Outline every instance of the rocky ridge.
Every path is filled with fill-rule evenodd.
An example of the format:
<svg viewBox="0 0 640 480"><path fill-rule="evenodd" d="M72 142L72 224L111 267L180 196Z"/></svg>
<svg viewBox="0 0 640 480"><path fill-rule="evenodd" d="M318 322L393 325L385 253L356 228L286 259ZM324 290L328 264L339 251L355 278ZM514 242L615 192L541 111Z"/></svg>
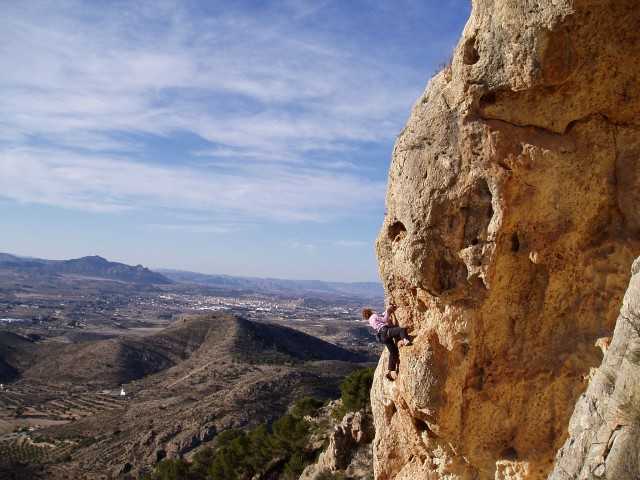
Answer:
<svg viewBox="0 0 640 480"><path fill-rule="evenodd" d="M372 390L372 406L375 420L374 465L376 479L543 479L552 471L555 454L565 441L572 410L603 354L593 343L611 335L629 278L629 266L640 250L640 125L638 121L640 110L640 11L633 0L473 0L473 10L450 65L433 78L413 108L410 119L397 140L389 175L386 216L377 243L380 270L387 293L398 306L397 320L417 337L413 347L402 349L400 378L393 384L383 379L383 368L379 365Z"/></svg>

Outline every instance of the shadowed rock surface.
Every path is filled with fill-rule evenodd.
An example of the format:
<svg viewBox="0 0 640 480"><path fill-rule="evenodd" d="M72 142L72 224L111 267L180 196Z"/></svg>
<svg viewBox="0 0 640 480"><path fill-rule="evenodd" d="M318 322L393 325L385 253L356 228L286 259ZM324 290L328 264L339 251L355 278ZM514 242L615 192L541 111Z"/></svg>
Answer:
<svg viewBox="0 0 640 480"><path fill-rule="evenodd" d="M0 332L0 383L6 383L16 380L20 375L20 370L26 368L32 363L33 355L36 348L32 341L22 335L18 335L11 332Z"/></svg>
<svg viewBox="0 0 640 480"><path fill-rule="evenodd" d="M569 419L591 369L601 362L601 352L593 345L598 338L611 336L629 277L629 265L640 252L638 195L640 191L640 11L635 0L564 0L556 1L474 0L472 12L450 66L433 78L414 106L409 120L395 145L387 195L387 213L376 246L386 292L399 307L396 317L416 338L414 346L401 349L400 377L394 384L383 379L382 365L378 369L371 394L375 421L374 462L376 479L544 479L551 473L555 454L565 441Z"/></svg>
<svg viewBox="0 0 640 480"><path fill-rule="evenodd" d="M590 384L585 394L580 397L569 425L569 437L558 454L555 467L549 480L601 479L614 480L634 480L640 477L640 258L633 264L631 281L627 291L611 342L600 368L592 370Z"/></svg>

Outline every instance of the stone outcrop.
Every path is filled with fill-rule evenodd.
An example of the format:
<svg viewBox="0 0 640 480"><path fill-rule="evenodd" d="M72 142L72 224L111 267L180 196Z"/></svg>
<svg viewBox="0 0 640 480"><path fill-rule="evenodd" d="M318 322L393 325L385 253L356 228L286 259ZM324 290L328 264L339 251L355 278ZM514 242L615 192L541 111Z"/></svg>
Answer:
<svg viewBox="0 0 640 480"><path fill-rule="evenodd" d="M328 438L328 444L326 448L319 456L317 462L306 467L299 480L314 480L320 478L325 473L341 473L352 479L361 479L370 478L371 472L371 443L374 435L371 414L365 411L348 412L339 424L335 426Z"/></svg>
<svg viewBox="0 0 640 480"><path fill-rule="evenodd" d="M585 394L580 397L569 425L569 437L558 453L557 461L550 480L600 479L605 480L637 480L640 476L640 257L633 265L631 282L624 299L623 306L617 321L614 334L601 366L593 371L591 381Z"/></svg>
<svg viewBox="0 0 640 480"><path fill-rule="evenodd" d="M374 463L376 479L543 479L552 471L555 454L567 438L568 422L577 400L586 388L591 369L601 364L602 351L593 345L600 338L611 336L629 277L629 267L640 249L640 11L636 0L473 0L473 11L449 66L431 80L396 143L389 178L386 215L377 243L380 270L388 296L398 305L397 321L417 337L413 346L401 349L400 375L396 383L385 380L379 365L372 390L372 406L375 420Z"/></svg>

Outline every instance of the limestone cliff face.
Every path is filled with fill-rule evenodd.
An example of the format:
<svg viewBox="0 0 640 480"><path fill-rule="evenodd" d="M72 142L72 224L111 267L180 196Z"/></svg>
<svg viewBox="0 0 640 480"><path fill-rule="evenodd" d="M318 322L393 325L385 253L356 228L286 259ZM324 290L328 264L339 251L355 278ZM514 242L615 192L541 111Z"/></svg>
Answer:
<svg viewBox="0 0 640 480"><path fill-rule="evenodd" d="M633 266L631 279L609 348L605 344L606 354L601 366L593 371L588 389L578 402L569 425L569 437L557 456L557 461L550 480L600 479L605 480L637 480L640 476L640 257Z"/></svg>
<svg viewBox="0 0 640 480"><path fill-rule="evenodd" d="M611 335L629 277L629 267L640 249L640 10L637 0L474 0L472 13L454 55L452 65L432 79L396 143L389 178L386 215L377 245L380 269L388 295L398 304L397 320L416 336L415 345L401 350L401 372L395 384L384 379L380 364L371 393L375 420L374 461L376 479L540 479L550 475L555 454L566 439L568 422L578 397L585 389L590 369L599 365L603 357L593 342Z"/></svg>

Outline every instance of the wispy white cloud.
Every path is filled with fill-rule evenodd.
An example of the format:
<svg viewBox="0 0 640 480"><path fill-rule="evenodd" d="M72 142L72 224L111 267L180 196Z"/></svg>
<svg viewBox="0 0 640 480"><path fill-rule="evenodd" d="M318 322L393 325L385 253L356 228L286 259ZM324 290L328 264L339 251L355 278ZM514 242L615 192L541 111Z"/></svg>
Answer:
<svg viewBox="0 0 640 480"><path fill-rule="evenodd" d="M316 251L317 245L313 243L305 242L301 242L296 240L292 240L285 243L285 247L293 249L307 251L305 252L310 253Z"/></svg>
<svg viewBox="0 0 640 480"><path fill-rule="evenodd" d="M202 2L215 12L201 16L189 2L167 1L110 3L61 0L54 3L35 0L4 4L0 25L0 164L0 196L14 200L103 212L160 207L186 212L209 210L251 218L266 218L291 221L322 221L340 214L365 213L373 205L381 209L383 185L348 156L364 143L388 142L398 130L422 82L422 73L361 45L337 39L321 29L308 28L307 20L332 2L284 0L262 9L257 16L235 8L229 3ZM203 145L176 152L171 165L162 164L147 151L154 138L170 139L181 132L201 137Z"/></svg>
<svg viewBox="0 0 640 480"><path fill-rule="evenodd" d="M180 166L166 166L140 163L120 158L97 155L77 154L61 150L26 148L15 148L0 152L0 196L20 202L52 205L89 211L110 212L159 207L180 212L209 212L244 218L268 219L280 221L321 221L370 209L373 201L382 201L382 185L351 176L324 171L298 170L275 165L257 167L247 175L215 172L211 170Z"/></svg>
<svg viewBox="0 0 640 480"><path fill-rule="evenodd" d="M190 15L182 3L170 3L154 12L143 7L133 8L127 3L128 15L120 15L120 9L95 6L94 17L86 14L86 4L63 2L5 6L0 32L3 95L0 99L1 116L24 135L39 135L60 145L117 148L108 137L111 131L135 131L164 136L183 129L211 141L237 150L240 159L245 148L264 159L298 155L308 149L334 148L336 142L381 140L393 135L398 125L388 123L389 118L406 111L415 94L415 72L397 65L392 76L380 70L379 65L345 45L334 45L331 40L295 29L275 12L264 21L233 12L203 19ZM304 6L288 7L297 16L305 17L322 5L304 2ZM70 132L81 133L74 143ZM109 141L96 139L102 133Z"/></svg>
<svg viewBox="0 0 640 480"><path fill-rule="evenodd" d="M206 224L148 224L144 227L152 230L181 232L211 234L228 234L237 231L237 226L228 225Z"/></svg>
<svg viewBox="0 0 640 480"><path fill-rule="evenodd" d="M370 243L364 242L366 241L354 240L339 240L334 242L334 245L339 247L356 248L370 246Z"/></svg>

